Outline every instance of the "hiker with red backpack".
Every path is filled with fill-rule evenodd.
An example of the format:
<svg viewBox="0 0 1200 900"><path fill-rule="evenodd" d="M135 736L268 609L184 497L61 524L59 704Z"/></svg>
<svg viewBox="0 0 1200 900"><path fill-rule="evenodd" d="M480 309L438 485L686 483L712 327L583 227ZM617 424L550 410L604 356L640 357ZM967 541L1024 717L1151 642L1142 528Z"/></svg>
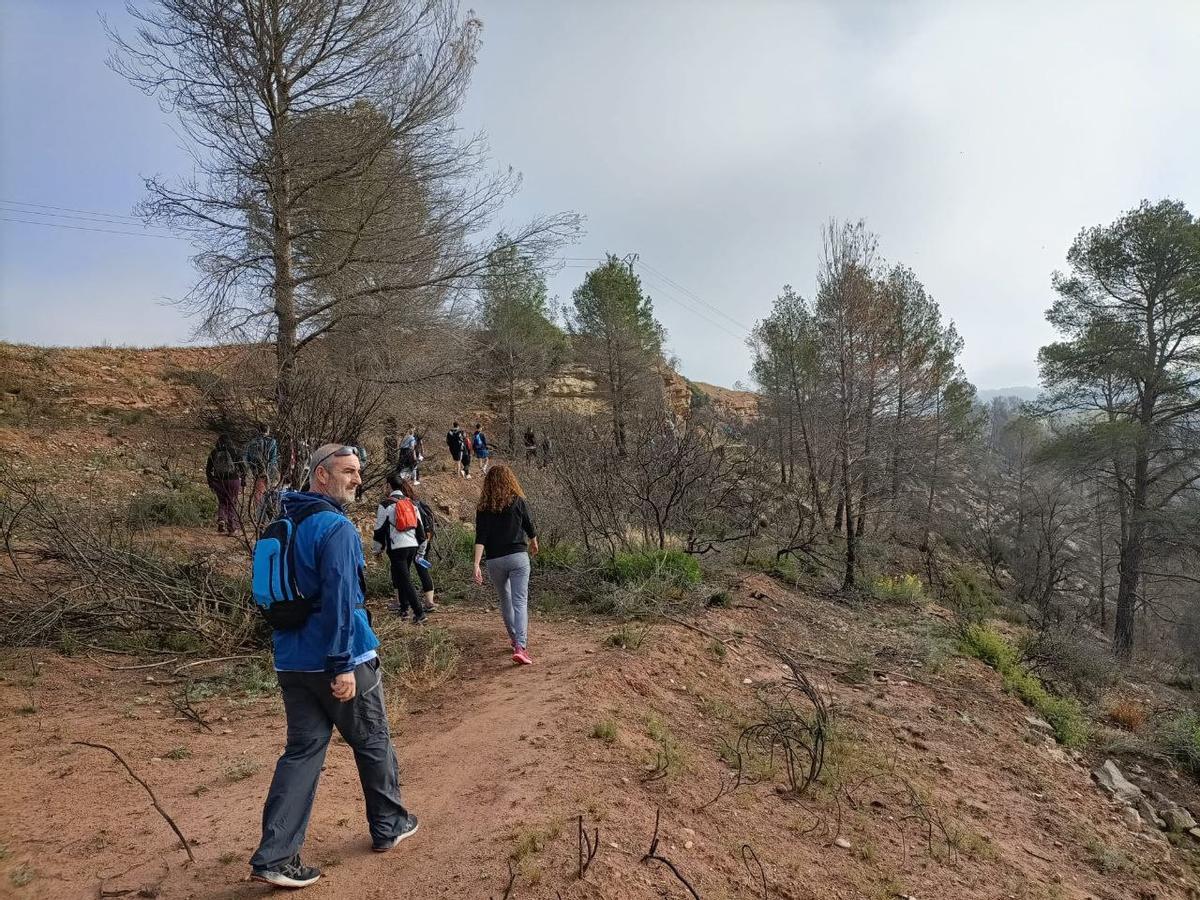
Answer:
<svg viewBox="0 0 1200 900"><path fill-rule="evenodd" d="M411 608L413 616L413 624L418 625L424 622L427 614L412 585L410 571L416 559L419 548L426 538L417 504L406 495L404 489L405 481L396 473L390 473L386 479L391 493L378 505L373 534L373 548L376 555L386 552L390 562L392 582L397 592L397 602L389 606L389 610L406 620Z"/></svg>
<svg viewBox="0 0 1200 900"><path fill-rule="evenodd" d="M414 561L422 592L422 604L427 614L437 609L434 597L435 589L431 574L432 563L429 557L430 546L436 530L436 524L432 509L428 504L421 500L415 487L416 481L402 480L400 488L405 495L416 507L424 533L424 539L418 546Z"/></svg>
<svg viewBox="0 0 1200 900"><path fill-rule="evenodd" d="M238 502L241 494L243 465L235 446L228 434L223 433L218 436L216 444L208 456L206 463L206 482L216 496L218 504L217 521L217 532L233 534L240 529L241 523L238 507Z"/></svg>

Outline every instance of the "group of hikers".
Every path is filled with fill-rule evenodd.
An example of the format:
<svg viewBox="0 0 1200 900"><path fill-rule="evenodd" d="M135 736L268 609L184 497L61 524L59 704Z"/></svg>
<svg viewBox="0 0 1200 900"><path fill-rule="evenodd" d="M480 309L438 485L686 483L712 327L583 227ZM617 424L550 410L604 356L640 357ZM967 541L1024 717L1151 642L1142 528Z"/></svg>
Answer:
<svg viewBox="0 0 1200 900"><path fill-rule="evenodd" d="M300 854L333 727L353 750L359 774L373 850L385 853L418 831L418 819L402 803L397 759L391 739L384 700L377 638L365 602L365 554L359 532L345 511L361 494L365 452L353 444L325 444L309 455L305 469L306 490L283 490L278 495L279 518L266 529L255 548L253 570L254 598L273 627L274 660L287 721L286 746L276 766L263 811L261 841L250 862L252 878L278 887L301 888L318 881L320 870L302 862ZM475 515L474 582L482 585L485 575L495 590L514 663L520 667L534 664L528 650L528 604L531 557L539 552L537 535L524 492L512 468L503 464L490 465L490 449L480 425L469 440L455 421L446 439L461 476L469 479L469 456L481 459L484 479ZM424 459L419 435L410 427L407 436L384 450L391 468L386 480L389 492L376 509L372 551L387 555L398 599L388 607L394 614L420 624L435 607L428 552L437 526L432 509L418 497L419 465ZM210 485L229 471L214 465L210 455ZM422 588L419 598L409 576L415 566ZM216 445L236 459L231 441ZM242 469L254 476L248 449Z"/></svg>
<svg viewBox="0 0 1200 900"><path fill-rule="evenodd" d="M205 474L208 485L215 495L218 503L217 532L235 534L241 527L239 504L244 484L248 482L252 487L252 506L256 516L261 517L267 510L269 493L279 485L281 473L278 443L271 434L269 424L259 424L254 437L240 450L227 433L220 434L206 461Z"/></svg>

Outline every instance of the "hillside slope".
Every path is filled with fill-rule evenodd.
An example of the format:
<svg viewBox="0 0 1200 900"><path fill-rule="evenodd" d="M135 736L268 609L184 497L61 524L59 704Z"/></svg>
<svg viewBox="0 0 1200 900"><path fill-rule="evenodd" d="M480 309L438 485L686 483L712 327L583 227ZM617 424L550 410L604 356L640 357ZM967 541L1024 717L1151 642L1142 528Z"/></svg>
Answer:
<svg viewBox="0 0 1200 900"><path fill-rule="evenodd" d="M532 669L513 668L489 592L469 585L434 615L429 634L457 648L458 665L433 674L400 668L413 629L380 616L384 653L396 673L387 694L407 802L422 819L422 831L391 854L370 853L352 754L336 737L330 748L304 855L327 871L311 895L331 898L504 897L512 869L511 898L638 898L691 896L666 864L644 860L660 812L659 850L703 898L1073 898L1183 898L1200 896L1195 841L1129 825L1090 774L1105 758L1063 750L982 663L957 656L955 625L946 610L820 596L760 573L740 573L713 583L730 591L723 605L655 622L627 623L587 612L533 586ZM196 660L173 652L118 654L78 645L70 657L46 650L0 650L0 706L7 726L0 735L0 895L27 898L93 897L250 898L270 893L247 879L247 860L257 840L261 803L285 734L281 702L261 659ZM63 357L4 347L7 398L0 445L69 486L78 474L68 463L99 452L94 477L131 492L158 477L142 460L203 451L208 437L189 424L190 387L164 373L221 361L178 351L62 351ZM801 663L833 714L824 772L802 797L788 791L785 761L742 744L744 782L732 789L731 750L746 727L779 720L778 692L789 676L774 648L784 648ZM447 517L467 518L481 482L457 479L437 457L422 482ZM236 572L247 564L242 550L209 529L172 527L153 532L154 540L217 556ZM189 838L192 863L144 791L109 754L74 742L106 743L121 754ZM578 819L599 832L599 849L584 879L578 879ZM1168 791L1197 812L1195 783L1178 778ZM179 712L181 698L208 723L205 729Z"/></svg>

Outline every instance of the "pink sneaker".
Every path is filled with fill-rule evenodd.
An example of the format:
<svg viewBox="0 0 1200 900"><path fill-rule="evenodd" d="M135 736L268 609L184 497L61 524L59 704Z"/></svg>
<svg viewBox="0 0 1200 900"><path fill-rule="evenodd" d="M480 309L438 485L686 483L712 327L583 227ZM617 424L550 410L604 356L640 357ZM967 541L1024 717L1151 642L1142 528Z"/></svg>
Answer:
<svg viewBox="0 0 1200 900"><path fill-rule="evenodd" d="M520 665L532 665L533 662L526 649L520 647L516 647L512 656L513 661Z"/></svg>

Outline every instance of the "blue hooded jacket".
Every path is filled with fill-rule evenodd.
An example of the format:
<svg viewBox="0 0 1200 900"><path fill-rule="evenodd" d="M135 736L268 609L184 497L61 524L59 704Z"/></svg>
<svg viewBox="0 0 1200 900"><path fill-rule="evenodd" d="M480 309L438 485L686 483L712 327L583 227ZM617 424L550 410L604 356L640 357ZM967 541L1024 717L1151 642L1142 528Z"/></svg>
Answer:
<svg viewBox="0 0 1200 900"><path fill-rule="evenodd" d="M301 628L287 631L275 630L273 634L276 671L325 672L334 675L353 671L355 667L375 657L379 642L367 619L362 578L365 562L359 533L337 502L326 496L313 492L286 492L281 499L284 515L294 516L315 504L326 508L311 514L300 523L294 538L294 572L298 587L304 595L316 599L315 609Z"/></svg>

